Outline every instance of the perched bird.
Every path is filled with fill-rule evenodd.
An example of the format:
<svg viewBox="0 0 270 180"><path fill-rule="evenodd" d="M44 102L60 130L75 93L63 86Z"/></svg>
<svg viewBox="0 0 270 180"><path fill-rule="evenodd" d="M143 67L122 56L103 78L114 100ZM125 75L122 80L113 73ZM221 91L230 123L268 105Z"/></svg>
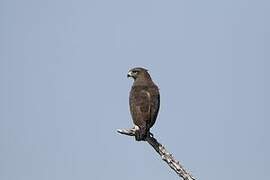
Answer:
<svg viewBox="0 0 270 180"><path fill-rule="evenodd" d="M160 97L159 90L157 86L152 80L148 72L148 70L140 67L137 67L130 70L127 75L128 77L132 77L134 80L130 93L129 100L130 110L134 125L135 125L135 140L140 141L145 140L148 135L149 137L150 129L154 124L156 120L158 114L160 103Z"/></svg>

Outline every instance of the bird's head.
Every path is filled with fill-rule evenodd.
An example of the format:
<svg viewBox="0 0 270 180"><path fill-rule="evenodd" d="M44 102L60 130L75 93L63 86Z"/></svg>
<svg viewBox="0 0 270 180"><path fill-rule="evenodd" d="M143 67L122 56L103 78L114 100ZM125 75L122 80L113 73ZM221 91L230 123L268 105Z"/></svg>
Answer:
<svg viewBox="0 0 270 180"><path fill-rule="evenodd" d="M149 76L150 77L147 71L148 71L147 69L139 67L135 67L137 68L133 68L129 70L127 76L128 78L131 77L135 80L141 77Z"/></svg>

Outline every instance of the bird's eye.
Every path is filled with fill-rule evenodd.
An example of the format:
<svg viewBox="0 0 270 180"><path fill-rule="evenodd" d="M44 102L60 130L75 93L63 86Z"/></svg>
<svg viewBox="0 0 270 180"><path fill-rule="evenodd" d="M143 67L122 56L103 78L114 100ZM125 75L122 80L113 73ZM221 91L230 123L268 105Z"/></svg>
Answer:
<svg viewBox="0 0 270 180"><path fill-rule="evenodd" d="M137 71L133 71L134 74L137 74L139 72Z"/></svg>

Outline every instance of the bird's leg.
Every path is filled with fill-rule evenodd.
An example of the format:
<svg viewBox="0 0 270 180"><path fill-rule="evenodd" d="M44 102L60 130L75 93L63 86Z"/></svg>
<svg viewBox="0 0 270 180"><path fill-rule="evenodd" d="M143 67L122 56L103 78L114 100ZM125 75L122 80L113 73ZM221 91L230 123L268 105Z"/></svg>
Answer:
<svg viewBox="0 0 270 180"><path fill-rule="evenodd" d="M139 129L140 130L136 131L138 136L137 136L136 140L139 141L145 141L146 139L149 135L149 129L145 126L147 125L141 125L140 127L139 125ZM136 133L135 134L136 136Z"/></svg>
<svg viewBox="0 0 270 180"><path fill-rule="evenodd" d="M140 135L140 131L138 130L136 131L135 132L135 137L136 141L140 141L141 139Z"/></svg>
<svg viewBox="0 0 270 180"><path fill-rule="evenodd" d="M135 132L135 138L138 142L141 138L140 137L140 127L136 125L135 124L133 128Z"/></svg>

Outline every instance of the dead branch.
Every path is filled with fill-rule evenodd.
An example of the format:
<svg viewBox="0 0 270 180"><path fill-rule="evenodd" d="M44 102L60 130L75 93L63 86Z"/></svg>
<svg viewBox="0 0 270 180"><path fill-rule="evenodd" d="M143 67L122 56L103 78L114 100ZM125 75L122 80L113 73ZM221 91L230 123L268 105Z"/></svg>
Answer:
<svg viewBox="0 0 270 180"><path fill-rule="evenodd" d="M195 180L195 179L191 174L187 172L181 164L166 150L164 146L157 141L154 137L153 134L149 133L151 134L146 138L146 140L155 150L161 157L163 161L165 161L170 167L172 169L177 173L179 177L180 177L184 180ZM117 131L118 133L130 136L135 136L135 129L118 129Z"/></svg>

